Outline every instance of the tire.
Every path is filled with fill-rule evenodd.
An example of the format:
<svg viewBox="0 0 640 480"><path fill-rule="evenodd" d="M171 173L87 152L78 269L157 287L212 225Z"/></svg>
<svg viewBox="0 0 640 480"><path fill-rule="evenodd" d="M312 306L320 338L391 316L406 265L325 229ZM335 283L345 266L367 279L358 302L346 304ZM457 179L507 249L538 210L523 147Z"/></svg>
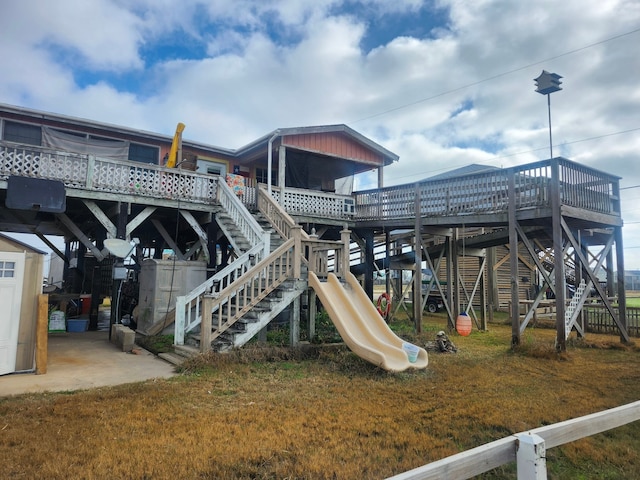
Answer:
<svg viewBox="0 0 640 480"><path fill-rule="evenodd" d="M427 311L430 313L435 313L438 311L438 307L437 302L432 301L428 301L426 307Z"/></svg>

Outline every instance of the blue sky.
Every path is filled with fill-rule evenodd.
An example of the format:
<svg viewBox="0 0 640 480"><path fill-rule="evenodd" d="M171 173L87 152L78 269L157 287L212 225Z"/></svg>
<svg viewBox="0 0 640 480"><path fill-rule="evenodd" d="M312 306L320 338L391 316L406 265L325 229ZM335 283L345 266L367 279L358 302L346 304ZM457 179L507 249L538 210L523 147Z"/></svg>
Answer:
<svg viewBox="0 0 640 480"><path fill-rule="evenodd" d="M3 3L0 18L0 56L5 67L0 78L0 102L172 135L178 122L186 123L184 138L235 149L280 127L345 123L399 155L401 160L385 171L387 185L409 182L473 163L504 167L548 158L547 98L535 93L534 79L544 70L563 75L563 90L552 95L554 153L622 177L626 268L640 269L640 148L640 62L636 47L640 42L640 3L636 0L540 0L532 3L513 0L480 0L466 3L455 0L206 0L56 0L25 0ZM370 187L374 178L364 176L356 188Z"/></svg>

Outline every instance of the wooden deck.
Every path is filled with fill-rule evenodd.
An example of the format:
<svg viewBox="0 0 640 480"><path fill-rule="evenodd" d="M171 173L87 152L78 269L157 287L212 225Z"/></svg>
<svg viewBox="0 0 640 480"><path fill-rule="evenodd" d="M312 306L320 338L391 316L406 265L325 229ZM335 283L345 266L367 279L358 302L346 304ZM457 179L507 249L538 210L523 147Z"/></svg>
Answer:
<svg viewBox="0 0 640 480"><path fill-rule="evenodd" d="M600 226L622 226L619 198L619 178L578 164L562 157L521 166L452 178L425 181L358 192L349 196L287 188L283 192L276 187L273 193L289 213L295 217L361 227L413 227L417 215L423 224L438 226L494 226L507 224L510 204L516 209L516 218L522 222L552 217L553 185L557 185L563 215ZM220 177L136 162L119 161L0 142L0 190L6 190L8 177L12 175L61 181L65 185L67 197L174 208L180 207L195 211L211 211L218 202L216 195ZM243 200L251 209L255 204L254 187L249 187Z"/></svg>
<svg viewBox="0 0 640 480"><path fill-rule="evenodd" d="M621 225L619 201L619 178L578 164L562 157L521 166L439 180L427 180L414 183L354 193L356 208L355 220L361 225L369 224L373 226L382 223L387 227L411 225L418 215L424 224L447 226L492 226L508 223L510 200L516 211L516 218L521 221L552 217L552 198L555 178L559 189L560 204L564 214L598 224L617 226Z"/></svg>

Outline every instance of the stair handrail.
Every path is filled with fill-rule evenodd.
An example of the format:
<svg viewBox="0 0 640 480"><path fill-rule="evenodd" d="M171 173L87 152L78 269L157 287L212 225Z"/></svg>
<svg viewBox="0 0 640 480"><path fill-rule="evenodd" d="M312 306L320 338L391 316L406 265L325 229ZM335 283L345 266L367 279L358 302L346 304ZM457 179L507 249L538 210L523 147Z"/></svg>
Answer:
<svg viewBox="0 0 640 480"><path fill-rule="evenodd" d="M258 191L258 209L270 222L283 239L289 239L295 229L299 227L302 243L301 262L307 265L308 269L321 277L326 277L329 271L328 252L334 251L333 273L340 278L344 278L344 272L349 271L349 259L350 231L345 227L341 232L341 241L321 240L315 235L306 233L297 223L267 191L265 187L260 185Z"/></svg>
<svg viewBox="0 0 640 480"><path fill-rule="evenodd" d="M222 288L233 283L233 281L260 261L263 253L262 245L256 245L219 271L200 285L185 295L176 297L176 303L174 331L174 344L179 345L184 345L185 335L201 324L202 317L202 296L208 293L217 292Z"/></svg>
<svg viewBox="0 0 640 480"><path fill-rule="evenodd" d="M219 286L227 286L254 265L269 255L270 249L270 237L269 232L264 231L230 187L223 181L219 181L216 193L216 200L221 206L251 245L250 249L242 254L231 263L218 272L187 294L176 298L176 304L174 328L174 345L184 345L185 335L202 323L202 296L209 292L215 291Z"/></svg>
<svg viewBox="0 0 640 480"><path fill-rule="evenodd" d="M322 240L313 235L309 235L276 203L269 197L264 196L258 203L264 207L260 210L272 223L280 235L287 234L285 241L280 247L247 270L236 271L235 265L242 259L246 262L247 255L243 255L221 272L237 272L230 283L212 280L210 289L199 290L188 303L185 297L176 299L180 318L176 314L176 329L175 344L184 344L184 334L200 325L200 344L202 352L211 349L211 342L231 328L235 323L286 280L301 278L301 264L306 263L313 270L326 275L327 268L322 268L317 261L325 251L332 250L336 252L334 267L336 274L341 276L349 267L349 245L350 231L345 229L341 232L342 242ZM212 331L213 315L216 315L216 331ZM193 312L191 316L184 313Z"/></svg>
<svg viewBox="0 0 640 480"><path fill-rule="evenodd" d="M582 279L577 287L571 300L565 311L565 339L567 339L574 325L577 327L576 322L578 318L578 311L582 308L586 300L586 295L583 294L587 288L591 289L592 282L590 279L588 284Z"/></svg>
<svg viewBox="0 0 640 480"><path fill-rule="evenodd" d="M264 231L256 220L231 188L222 180L218 182L218 187L216 191L217 201L224 209L227 214L231 217L234 223L240 230L242 234L248 241L252 247L262 243L264 250L264 257L268 255L270 249L268 232Z"/></svg>
<svg viewBox="0 0 640 480"><path fill-rule="evenodd" d="M276 201L268 192L264 185L258 185L258 191L257 202L258 210L267 218L278 233L284 240L291 238L291 229L295 227L297 223ZM302 240L309 240L309 235L303 229L302 234Z"/></svg>
<svg viewBox="0 0 640 480"><path fill-rule="evenodd" d="M287 280L300 277L301 272L299 258L301 245L299 237L289 239L268 256L218 292L203 295L200 348L203 352L211 349L211 342L234 325L241 318L252 309L270 293ZM212 332L213 315L216 315L216 331Z"/></svg>

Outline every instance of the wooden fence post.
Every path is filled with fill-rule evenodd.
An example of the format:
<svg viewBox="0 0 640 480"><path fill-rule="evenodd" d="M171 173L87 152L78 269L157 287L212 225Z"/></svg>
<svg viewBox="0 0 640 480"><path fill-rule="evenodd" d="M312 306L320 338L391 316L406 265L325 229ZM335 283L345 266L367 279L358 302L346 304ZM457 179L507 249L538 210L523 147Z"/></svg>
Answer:
<svg viewBox="0 0 640 480"><path fill-rule="evenodd" d="M40 294L38 297L37 320L36 335L36 353L35 358L36 370L36 374L47 374L48 348L48 294Z"/></svg>
<svg viewBox="0 0 640 480"><path fill-rule="evenodd" d="M514 435L517 439L516 449L517 475L518 480L547 480L546 461L546 451L544 439L537 435L530 432Z"/></svg>

